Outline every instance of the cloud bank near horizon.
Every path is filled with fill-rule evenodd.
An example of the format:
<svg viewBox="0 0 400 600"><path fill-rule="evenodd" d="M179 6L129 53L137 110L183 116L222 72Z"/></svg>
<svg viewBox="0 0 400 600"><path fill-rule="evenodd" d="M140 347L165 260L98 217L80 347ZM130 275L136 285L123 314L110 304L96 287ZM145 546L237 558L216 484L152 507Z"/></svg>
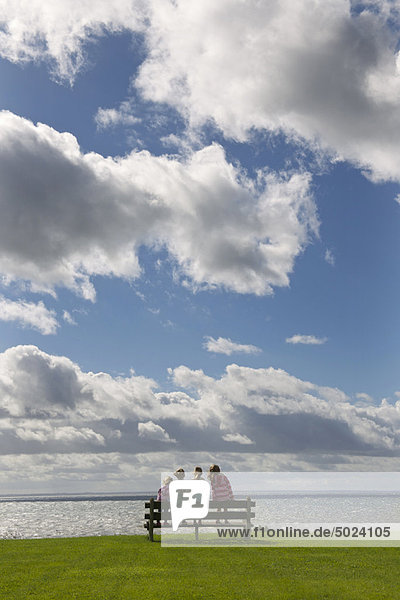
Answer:
<svg viewBox="0 0 400 600"><path fill-rule="evenodd" d="M319 386L292 376L281 369L267 368L254 369L231 364L220 378L210 377L202 371L180 366L170 371L173 391L161 391L154 380L131 373L128 377L82 371L77 364L62 356L52 356L33 346L15 346L0 354L0 481L11 490L64 489L67 482L73 482L74 489L108 490L137 489L158 478L160 473L182 464L189 470L196 464L205 465L220 462L225 470L396 470L400 459L400 401L375 403L367 394L358 394L354 400L338 389Z"/></svg>
<svg viewBox="0 0 400 600"><path fill-rule="evenodd" d="M274 453L295 453L326 452L355 455L400 456L400 400L390 403L385 399L377 406L371 399L353 400L338 389L319 386L292 376L283 369L242 367L236 364L228 365L220 378L210 377L201 370L194 370L182 365L170 371L172 391L161 391L154 380L132 373L126 377L114 377L106 373L84 372L67 357L50 355L33 346L15 346L0 354L0 454L58 452L150 452L167 450L171 444L180 452L199 452L206 448L211 452L237 451L239 445L243 451Z"/></svg>

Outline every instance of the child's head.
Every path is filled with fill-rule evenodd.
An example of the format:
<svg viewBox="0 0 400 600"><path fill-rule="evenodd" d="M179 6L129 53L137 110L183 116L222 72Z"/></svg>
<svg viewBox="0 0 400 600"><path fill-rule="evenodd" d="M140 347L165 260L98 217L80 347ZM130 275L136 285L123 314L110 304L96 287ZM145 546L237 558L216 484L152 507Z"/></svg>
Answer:
<svg viewBox="0 0 400 600"><path fill-rule="evenodd" d="M202 472L203 472L201 467L197 466L194 469L194 474L193 472L194 478L195 479L202 479Z"/></svg>
<svg viewBox="0 0 400 600"><path fill-rule="evenodd" d="M185 478L185 472L183 468L177 468L174 473L174 474L177 479L181 480Z"/></svg>

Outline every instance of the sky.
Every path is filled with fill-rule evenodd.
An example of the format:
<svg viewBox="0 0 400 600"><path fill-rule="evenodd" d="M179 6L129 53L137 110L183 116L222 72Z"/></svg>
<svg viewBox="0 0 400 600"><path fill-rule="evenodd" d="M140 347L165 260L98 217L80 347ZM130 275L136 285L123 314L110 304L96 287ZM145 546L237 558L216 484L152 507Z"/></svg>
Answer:
<svg viewBox="0 0 400 600"><path fill-rule="evenodd" d="M400 141L400 1L374 0L361 3L347 0L225 0L190 3L179 0L43 0L0 0L0 490L4 493L88 491L130 491L150 489L162 471L218 463L226 471L363 470L396 471L400 468Z"/></svg>

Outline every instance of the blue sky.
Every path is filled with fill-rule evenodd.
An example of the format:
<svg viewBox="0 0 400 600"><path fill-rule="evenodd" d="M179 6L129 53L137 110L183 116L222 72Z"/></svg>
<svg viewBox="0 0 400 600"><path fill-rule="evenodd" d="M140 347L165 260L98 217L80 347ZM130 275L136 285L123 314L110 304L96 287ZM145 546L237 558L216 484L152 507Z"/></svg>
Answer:
<svg viewBox="0 0 400 600"><path fill-rule="evenodd" d="M380 1L355 6L348 2L317 2L310 13L310 0L292 7L288 1L270 1L268 11L255 2L223 1L217 9L209 1L196 10L180 2L120 2L116 11L100 2L89 11L66 0L47 12L36 2L25 12L2 0L0 6L3 36L0 41L1 176L0 180L1 242L0 249L0 451L7 491L74 486L78 489L131 489L170 465L221 461L229 469L352 468L360 470L374 459L378 468L395 469L400 447L398 405L400 394L399 282L400 166L398 162L400 114L398 103L397 5ZM23 457L30 463L29 474L16 467ZM67 457L75 466L69 476L64 473ZM240 53L237 36L243 35Z"/></svg>

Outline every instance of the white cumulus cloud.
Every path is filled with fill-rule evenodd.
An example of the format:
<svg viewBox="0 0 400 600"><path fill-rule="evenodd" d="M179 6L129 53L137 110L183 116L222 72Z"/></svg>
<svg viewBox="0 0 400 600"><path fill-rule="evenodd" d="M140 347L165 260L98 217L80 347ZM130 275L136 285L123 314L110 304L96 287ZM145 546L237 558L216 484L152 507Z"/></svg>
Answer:
<svg viewBox="0 0 400 600"><path fill-rule="evenodd" d="M85 442L89 441L99 445L105 445L104 437L87 427L78 428L66 425L57 427L46 422L36 421L29 422L23 421L19 423L15 430L15 436L25 441L38 441L42 443L53 441L72 443L83 441Z"/></svg>
<svg viewBox="0 0 400 600"><path fill-rule="evenodd" d="M210 336L206 336L206 340L203 346L207 351L212 352L223 354L230 355L234 353L238 353L253 354L261 352L261 349L256 346L252 345L242 344L234 342L228 338L218 337L220 338L216 339Z"/></svg>
<svg viewBox="0 0 400 600"><path fill-rule="evenodd" d="M99 108L95 116L95 121L100 129L104 129L110 127L114 127L118 125L132 126L140 122L140 119L132 115L130 105L123 102L119 108L120 109L111 108L109 109Z"/></svg>
<svg viewBox="0 0 400 600"><path fill-rule="evenodd" d="M239 433L230 433L232 434L227 434L223 436L222 435L222 439L228 442L232 442L237 443L243 445L250 445L254 444L254 442L246 436Z"/></svg>
<svg viewBox="0 0 400 600"><path fill-rule="evenodd" d="M165 4L164 0L151 0L151 24L147 32L149 54L142 65L136 84L147 99L168 103L182 112L195 128L211 120L229 137L246 141L254 128L278 133L283 132L292 140L304 139L313 146L369 170L376 179L400 179L400 112L398 101L400 86L400 61L397 46L397 29L400 19L398 10L388 14L380 1L364 4L364 10L352 11L353 3L348 0L270 0L266 2L231 0L206 0L195 6L182 0Z"/></svg>
<svg viewBox="0 0 400 600"><path fill-rule="evenodd" d="M169 434L159 425L151 421L138 423L138 429L139 437L152 439L164 442L171 442L175 444L176 440L170 438Z"/></svg>
<svg viewBox="0 0 400 600"><path fill-rule="evenodd" d="M147 152L134 152L123 158L106 158L94 153L82 154L76 139L71 134L58 132L43 124L35 124L4 110L0 115L0 272L10 280L28 280L37 288L48 289L63 285L92 300L96 297L90 276L107 275L131 280L141 274L137 251L141 245L158 248L165 247L176 264L177 273L187 285L197 287L221 287L241 293L269 294L275 286L287 286L296 259L318 231L318 220L310 189L310 176L305 173L284 174L260 173L257 184L227 161L222 147L215 143L181 160L164 156L155 157Z"/></svg>
<svg viewBox="0 0 400 600"><path fill-rule="evenodd" d="M36 0L21 0L17 2L10 0L0 0L0 21L2 28L0 35L0 55L13 62L23 62L31 61L38 62L47 61L55 78L64 82L73 83L77 73L87 64L87 45L106 33L117 33L127 29L136 31L141 29L142 17L141 2L129 0L102 0L79 2L75 0L61 0L57 2Z"/></svg>
<svg viewBox="0 0 400 600"><path fill-rule="evenodd" d="M290 337L286 338L286 343L294 344L315 345L321 345L327 343L327 337L320 338L316 336L312 335L303 335L297 334Z"/></svg>
<svg viewBox="0 0 400 600"><path fill-rule="evenodd" d="M324 257L326 262L332 266L335 266L335 261L336 263L335 257L333 253L330 249L327 249Z"/></svg>
<svg viewBox="0 0 400 600"><path fill-rule="evenodd" d="M212 122L227 136L242 140L249 139L254 129L284 134L293 141L301 140L337 159L348 160L368 171L376 179L400 179L400 110L398 104L400 85L400 62L397 44L397 31L400 21L400 12L396 3L377 0L356 5L351 0L247 0L205 0L196 4L182 0L103 0L78 3L71 0L55 2L35 0L0 0L0 55L14 62L47 61L54 76L60 80L72 82L80 70L87 66L91 43L104 34L125 31L144 36L145 56L135 83L144 98L153 103L167 103L181 113L192 128ZM119 111L98 113L98 119L108 125L121 118Z"/></svg>
<svg viewBox="0 0 400 600"><path fill-rule="evenodd" d="M55 311L47 309L42 301L35 303L22 300L13 301L0 295L0 320L5 321L15 321L25 327L29 327L35 329L44 335L56 334L59 324L57 320Z"/></svg>
<svg viewBox="0 0 400 600"><path fill-rule="evenodd" d="M63 313L63 320L67 323L71 325L77 325L77 323L75 320L68 311L64 310Z"/></svg>

